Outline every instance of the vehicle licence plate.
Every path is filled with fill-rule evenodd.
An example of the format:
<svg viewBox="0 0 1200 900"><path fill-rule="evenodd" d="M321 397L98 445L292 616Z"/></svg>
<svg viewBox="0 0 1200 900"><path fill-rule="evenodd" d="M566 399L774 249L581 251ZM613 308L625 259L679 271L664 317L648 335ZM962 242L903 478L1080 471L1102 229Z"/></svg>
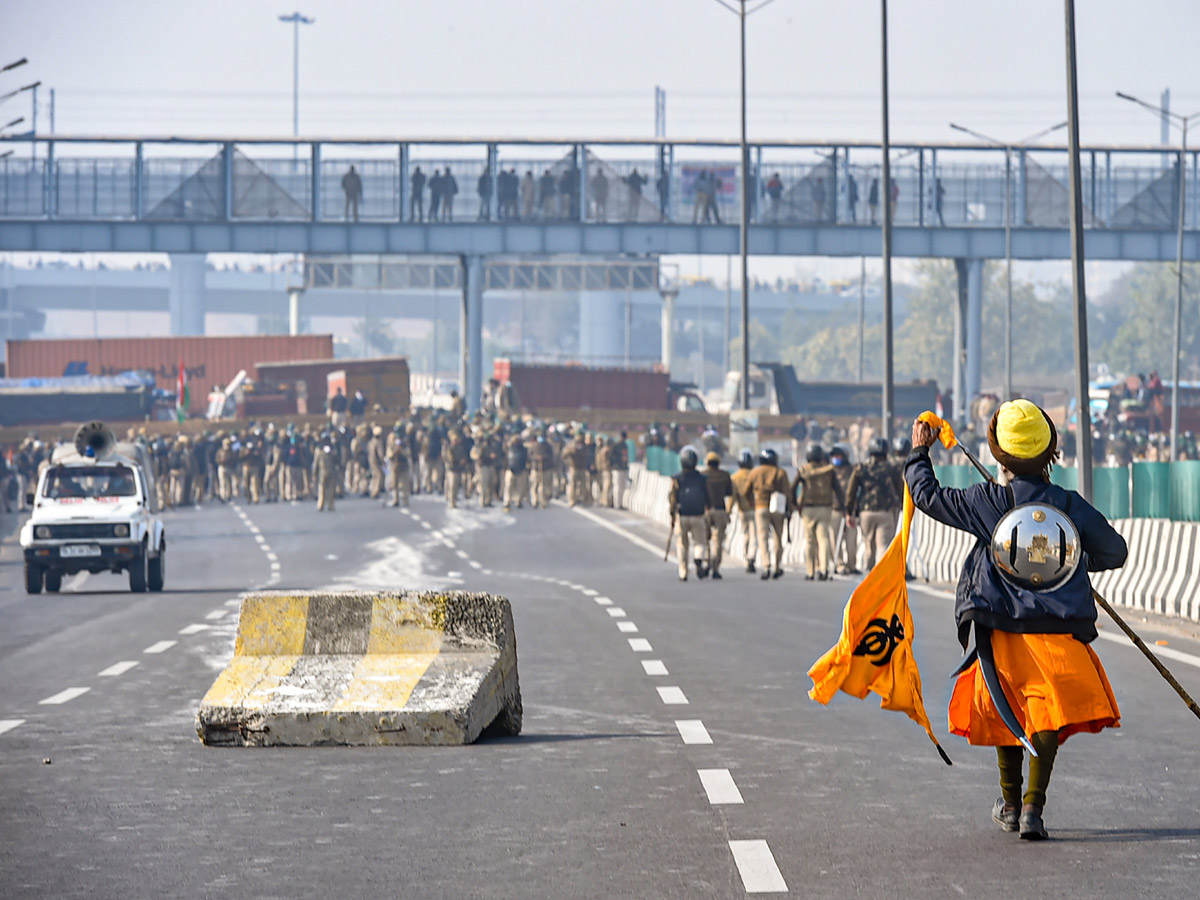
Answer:
<svg viewBox="0 0 1200 900"><path fill-rule="evenodd" d="M60 550L60 557L93 557L101 555L101 548L97 545L65 545Z"/></svg>

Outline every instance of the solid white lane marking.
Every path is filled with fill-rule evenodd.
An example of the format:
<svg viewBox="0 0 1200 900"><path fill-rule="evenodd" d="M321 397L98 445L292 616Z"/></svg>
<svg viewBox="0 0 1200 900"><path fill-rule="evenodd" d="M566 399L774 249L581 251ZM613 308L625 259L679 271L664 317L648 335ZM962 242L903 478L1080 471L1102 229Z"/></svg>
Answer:
<svg viewBox="0 0 1200 900"><path fill-rule="evenodd" d="M598 591L588 588L590 589L584 589L582 592L585 596L594 597L600 593Z"/></svg>
<svg viewBox="0 0 1200 900"><path fill-rule="evenodd" d="M178 642L174 640L163 640L156 643L145 649L142 653L149 654L159 654L176 645Z"/></svg>
<svg viewBox="0 0 1200 900"><path fill-rule="evenodd" d="M729 845L745 889L749 893L774 893L787 892L788 888L765 840L730 840Z"/></svg>
<svg viewBox="0 0 1200 900"><path fill-rule="evenodd" d="M90 691L90 687L71 687L40 701L38 705L61 705Z"/></svg>
<svg viewBox="0 0 1200 900"><path fill-rule="evenodd" d="M595 513L577 507L573 511L618 535L630 542L660 557L663 549L630 532L621 527L609 522Z"/></svg>
<svg viewBox="0 0 1200 900"><path fill-rule="evenodd" d="M1200 667L1200 656L1194 655L1167 647L1151 646L1151 651L1157 656L1181 662L1193 666ZM1136 649L1135 645L1122 633L1114 633L1099 631L1097 637L1111 642L1125 645L1131 649Z"/></svg>
<svg viewBox="0 0 1200 900"><path fill-rule="evenodd" d="M639 628L631 621L625 620L617 623L618 630L623 633L637 633Z"/></svg>
<svg viewBox="0 0 1200 900"><path fill-rule="evenodd" d="M701 720L677 720L675 723L684 744L701 744L708 745L714 743Z"/></svg>
<svg viewBox="0 0 1200 900"><path fill-rule="evenodd" d="M230 612L226 609L217 609L206 614L205 618L208 620L215 620L223 618Z"/></svg>
<svg viewBox="0 0 1200 900"><path fill-rule="evenodd" d="M593 599L598 605L605 606L611 606L613 602L611 599L607 597L600 596Z"/></svg>
<svg viewBox="0 0 1200 900"><path fill-rule="evenodd" d="M743 804L744 800L728 769L699 769L698 774L710 803L714 805L723 804Z"/></svg>
<svg viewBox="0 0 1200 900"><path fill-rule="evenodd" d="M952 592L942 590L919 584L910 584L910 590L914 589L927 595L941 599L955 600L957 596Z"/></svg>
<svg viewBox="0 0 1200 900"><path fill-rule="evenodd" d="M178 633L182 635L192 635L208 629L210 626L206 624L196 623L187 626L179 631Z"/></svg>
<svg viewBox="0 0 1200 900"><path fill-rule="evenodd" d="M609 615L614 618L622 618L627 615L622 607L615 607L610 607L606 610Z"/></svg>
<svg viewBox="0 0 1200 900"><path fill-rule="evenodd" d="M138 661L122 661L112 665L97 674L101 677L115 677L123 674L138 665Z"/></svg>
<svg viewBox="0 0 1200 900"><path fill-rule="evenodd" d="M665 664L660 660L643 660L641 664L644 670L645 674L653 676L664 675L669 674Z"/></svg>
<svg viewBox="0 0 1200 900"><path fill-rule="evenodd" d="M27 720L21 719L0 719L0 735L1 735L18 727Z"/></svg>
<svg viewBox="0 0 1200 900"><path fill-rule="evenodd" d="M669 705L685 705L689 702L681 689L676 686L659 686L656 689L663 703Z"/></svg>
<svg viewBox="0 0 1200 900"><path fill-rule="evenodd" d="M468 565L477 570L482 569L482 564L474 560L469 560Z"/></svg>
<svg viewBox="0 0 1200 900"><path fill-rule="evenodd" d="M643 638L629 638L629 645L634 652L652 652L652 647L649 641Z"/></svg>

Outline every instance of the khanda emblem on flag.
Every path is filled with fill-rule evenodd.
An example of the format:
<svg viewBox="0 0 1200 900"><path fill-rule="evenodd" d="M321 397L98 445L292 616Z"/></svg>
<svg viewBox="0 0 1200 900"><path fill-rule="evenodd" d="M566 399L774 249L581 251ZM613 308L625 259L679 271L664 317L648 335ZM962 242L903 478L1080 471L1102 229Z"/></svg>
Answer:
<svg viewBox="0 0 1200 900"><path fill-rule="evenodd" d="M945 762L952 763L935 737L923 704L921 681L912 645L914 630L905 577L910 532L915 509L906 485L901 526L888 550L853 592L845 607L841 634L838 643L813 664L808 673L813 683L809 697L825 705L840 691L862 699L869 693L878 694L882 708L902 711L923 727ZM943 443L954 440L952 432L947 429L941 432Z"/></svg>
<svg viewBox="0 0 1200 900"><path fill-rule="evenodd" d="M898 644L904 640L905 632L903 623L898 615L893 614L890 623L881 618L873 619L868 623L868 629L853 651L853 656L866 656L876 666L885 666L889 664Z"/></svg>

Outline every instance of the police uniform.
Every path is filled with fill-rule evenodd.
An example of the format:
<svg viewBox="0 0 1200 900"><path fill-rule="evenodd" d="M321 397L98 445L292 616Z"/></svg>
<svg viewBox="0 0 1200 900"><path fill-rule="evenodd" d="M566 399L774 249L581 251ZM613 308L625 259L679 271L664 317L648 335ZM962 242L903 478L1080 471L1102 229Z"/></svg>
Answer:
<svg viewBox="0 0 1200 900"><path fill-rule="evenodd" d="M809 452L810 460L800 468L793 486L793 494L800 509L800 514L805 540L805 561L808 580L818 577L822 580L827 579L831 569L832 527L833 508L835 501L842 501L842 493L834 466L821 456L816 459L810 459L814 454Z"/></svg>
<svg viewBox="0 0 1200 900"><path fill-rule="evenodd" d="M759 561L762 568L760 575L762 579L782 577L783 534L786 518L792 507L790 483L784 471L776 464L774 451L763 452L759 465L752 470L749 477L749 489L753 497ZM772 497L780 494L785 511L772 510ZM771 568L772 561L771 544L772 534L774 539L774 574Z"/></svg>
<svg viewBox="0 0 1200 900"><path fill-rule="evenodd" d="M709 506L705 515L707 535L709 544L709 561L712 578L717 579L723 578L720 573L727 530L730 522L729 508L734 493L732 480L729 473L720 468L720 457L715 451L709 453L706 458L706 468L704 472L708 492Z"/></svg>
<svg viewBox="0 0 1200 900"><path fill-rule="evenodd" d="M869 571L886 551L896 533L897 520L902 501L898 471L887 459L886 442L881 455L873 453L868 461L855 467L846 490L847 515L857 520L860 527L865 556L864 567Z"/></svg>
<svg viewBox="0 0 1200 900"><path fill-rule="evenodd" d="M755 570L755 557L756 541L754 501L750 481L753 466L752 457L747 449L739 463L739 469L730 476L734 492L733 497L742 524L743 550L742 555L746 563L746 571L752 574Z"/></svg>
<svg viewBox="0 0 1200 900"><path fill-rule="evenodd" d="M669 498L670 515L676 526L679 580L687 581L689 550L693 548L696 555L695 564L698 577L703 578L708 574L709 556L706 528L706 514L710 506L707 478L695 469L696 458L694 451L684 450L691 453L691 465L685 464L683 470L672 477Z"/></svg>

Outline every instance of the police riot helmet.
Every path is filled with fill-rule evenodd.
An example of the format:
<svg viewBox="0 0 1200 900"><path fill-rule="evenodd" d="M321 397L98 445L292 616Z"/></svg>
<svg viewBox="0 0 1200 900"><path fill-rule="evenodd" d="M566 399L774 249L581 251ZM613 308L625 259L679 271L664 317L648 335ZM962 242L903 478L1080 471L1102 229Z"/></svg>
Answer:
<svg viewBox="0 0 1200 900"><path fill-rule="evenodd" d="M777 454L775 450L768 448L766 448L761 451L759 458L760 464L769 465L777 465Z"/></svg>
<svg viewBox="0 0 1200 900"><path fill-rule="evenodd" d="M1082 554L1080 538L1075 524L1062 510L1045 503L1026 503L1015 507L1002 517L993 531L990 548L993 561L1003 578L1015 586L1037 592L1053 590L1068 581L1078 568Z"/></svg>
<svg viewBox="0 0 1200 900"><path fill-rule="evenodd" d="M698 453L692 446L686 446L680 451L679 456L680 465L686 470L691 470L696 468L698 461Z"/></svg>
<svg viewBox="0 0 1200 900"><path fill-rule="evenodd" d="M739 457L739 467L745 469L753 468L754 460L753 452L747 448L741 450Z"/></svg>
<svg viewBox="0 0 1200 900"><path fill-rule="evenodd" d="M871 457L886 457L888 453L888 442L882 437L876 437L870 443L868 452Z"/></svg>
<svg viewBox="0 0 1200 900"><path fill-rule="evenodd" d="M835 465L846 462L849 458L849 454L846 448L840 444L834 444L829 453L830 459Z"/></svg>
<svg viewBox="0 0 1200 900"><path fill-rule="evenodd" d="M908 457L912 450L912 444L910 438L903 436L897 436L893 442L893 449L896 455Z"/></svg>
<svg viewBox="0 0 1200 900"><path fill-rule="evenodd" d="M813 442L807 445L805 458L808 463L819 463L825 460L825 452L823 447L819 443Z"/></svg>

